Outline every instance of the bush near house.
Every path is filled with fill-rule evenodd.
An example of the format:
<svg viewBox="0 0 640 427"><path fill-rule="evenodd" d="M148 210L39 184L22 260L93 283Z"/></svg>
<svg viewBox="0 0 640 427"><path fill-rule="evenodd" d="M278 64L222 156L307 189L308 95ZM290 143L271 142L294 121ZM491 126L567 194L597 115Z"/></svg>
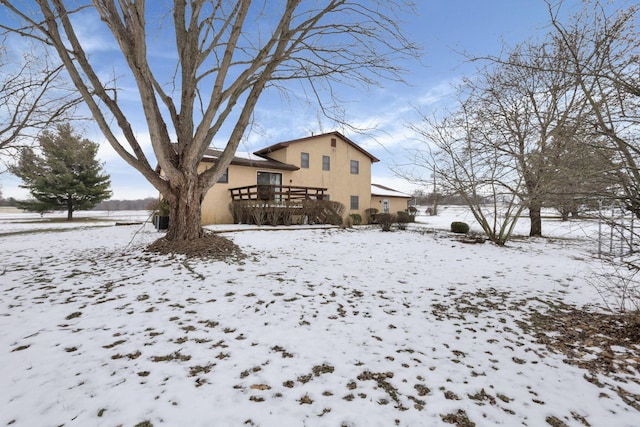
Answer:
<svg viewBox="0 0 640 427"><path fill-rule="evenodd" d="M342 203L336 201L320 200L320 201L312 202L319 208L319 212L315 216L317 223L324 224L341 225L343 221L343 216L346 209ZM310 217L310 221L313 217Z"/></svg>
<svg viewBox="0 0 640 427"><path fill-rule="evenodd" d="M352 214L350 214L349 217L350 218L353 225L360 225L362 222L362 218L360 214L354 213Z"/></svg>
<svg viewBox="0 0 640 427"><path fill-rule="evenodd" d="M366 218L368 224L375 224L376 222L376 217L379 211L375 208L370 208L365 210L365 214Z"/></svg>
<svg viewBox="0 0 640 427"><path fill-rule="evenodd" d="M464 222L455 221L451 223L451 231L454 233L464 234L468 233L470 228L468 224Z"/></svg>
<svg viewBox="0 0 640 427"><path fill-rule="evenodd" d="M398 222L406 223L413 222L414 218L406 211L399 211L398 210L397 215Z"/></svg>
<svg viewBox="0 0 640 427"><path fill-rule="evenodd" d="M401 230L405 230L407 227L407 223L412 222L410 215L405 211L398 211L397 214L396 219L398 227Z"/></svg>
<svg viewBox="0 0 640 427"><path fill-rule="evenodd" d="M311 224L323 224L340 225L345 209L344 205L336 201L318 200L272 202L240 201L232 202L229 207L233 217L234 223L239 223L261 225L281 225L302 224L306 223Z"/></svg>
<svg viewBox="0 0 640 427"><path fill-rule="evenodd" d="M375 219L376 223L380 225L382 231L391 231L392 224L396 222L397 220L396 216L392 214L386 213L380 213L378 214L377 214Z"/></svg>

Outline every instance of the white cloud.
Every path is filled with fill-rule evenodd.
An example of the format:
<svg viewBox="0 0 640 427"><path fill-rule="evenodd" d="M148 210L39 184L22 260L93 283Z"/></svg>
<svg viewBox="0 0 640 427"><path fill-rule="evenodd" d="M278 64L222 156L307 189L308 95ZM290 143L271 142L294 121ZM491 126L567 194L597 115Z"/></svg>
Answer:
<svg viewBox="0 0 640 427"><path fill-rule="evenodd" d="M121 52L116 42L108 32L109 31L96 13L90 13L85 11L71 15L71 19L76 36L80 41L86 53L103 53L108 51Z"/></svg>
<svg viewBox="0 0 640 427"><path fill-rule="evenodd" d="M449 101L455 92L455 85L460 83L460 78L456 77L442 81L433 86L427 88L421 96L416 99L416 107L420 108L421 107L432 106L440 104L440 103Z"/></svg>

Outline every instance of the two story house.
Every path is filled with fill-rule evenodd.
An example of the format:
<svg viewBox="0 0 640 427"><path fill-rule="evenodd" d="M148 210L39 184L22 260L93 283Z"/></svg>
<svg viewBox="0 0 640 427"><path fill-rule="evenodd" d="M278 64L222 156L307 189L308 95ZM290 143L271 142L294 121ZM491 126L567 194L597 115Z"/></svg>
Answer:
<svg viewBox="0 0 640 427"><path fill-rule="evenodd" d="M371 167L378 159L339 132L332 132L278 143L244 156L237 155L217 184L212 187L204 198L202 206L202 224L233 223L234 219L230 206L233 201L247 200L282 201L294 196L300 199L321 199L341 202L345 207L344 216L355 213L359 214L364 218L366 209L374 207L380 210L380 204L376 199L376 207L372 205ZM206 152L201 164L201 168L208 168L215 164L221 152L211 149ZM406 209L406 199L404 199L404 209Z"/></svg>

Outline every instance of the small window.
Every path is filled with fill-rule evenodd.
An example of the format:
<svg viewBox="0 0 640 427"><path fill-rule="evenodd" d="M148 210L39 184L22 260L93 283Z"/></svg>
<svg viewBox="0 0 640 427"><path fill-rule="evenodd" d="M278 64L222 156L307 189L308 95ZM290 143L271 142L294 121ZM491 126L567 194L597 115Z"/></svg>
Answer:
<svg viewBox="0 0 640 427"><path fill-rule="evenodd" d="M220 177L217 182L220 183L228 183L228 168L226 168L224 172Z"/></svg>
<svg viewBox="0 0 640 427"><path fill-rule="evenodd" d="M322 156L322 170L327 171L331 170L330 169L330 157L328 156Z"/></svg>
<svg viewBox="0 0 640 427"><path fill-rule="evenodd" d="M301 168L309 168L309 153L302 152L301 155Z"/></svg>
<svg viewBox="0 0 640 427"><path fill-rule="evenodd" d="M351 160L350 162L350 166L351 174L359 174L359 161L355 160Z"/></svg>
<svg viewBox="0 0 640 427"><path fill-rule="evenodd" d="M350 195L350 210L358 210L359 208L359 196L355 195L356 196L352 195L351 197Z"/></svg>
<svg viewBox="0 0 640 427"><path fill-rule="evenodd" d="M336 147L336 142L337 144L336 138L331 138L331 147L335 147L334 148Z"/></svg>

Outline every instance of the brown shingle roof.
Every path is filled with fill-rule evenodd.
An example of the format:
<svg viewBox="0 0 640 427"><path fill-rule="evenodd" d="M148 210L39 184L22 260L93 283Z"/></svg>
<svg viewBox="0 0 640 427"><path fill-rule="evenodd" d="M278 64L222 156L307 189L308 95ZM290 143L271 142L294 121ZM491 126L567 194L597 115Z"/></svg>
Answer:
<svg viewBox="0 0 640 427"><path fill-rule="evenodd" d="M247 166L251 167L293 171L299 169L299 167L294 165L285 163L270 159L256 159L246 158L238 156L234 156L231 162L232 165ZM205 162L210 162L214 163L221 155L223 151L209 148L205 152L202 161Z"/></svg>

